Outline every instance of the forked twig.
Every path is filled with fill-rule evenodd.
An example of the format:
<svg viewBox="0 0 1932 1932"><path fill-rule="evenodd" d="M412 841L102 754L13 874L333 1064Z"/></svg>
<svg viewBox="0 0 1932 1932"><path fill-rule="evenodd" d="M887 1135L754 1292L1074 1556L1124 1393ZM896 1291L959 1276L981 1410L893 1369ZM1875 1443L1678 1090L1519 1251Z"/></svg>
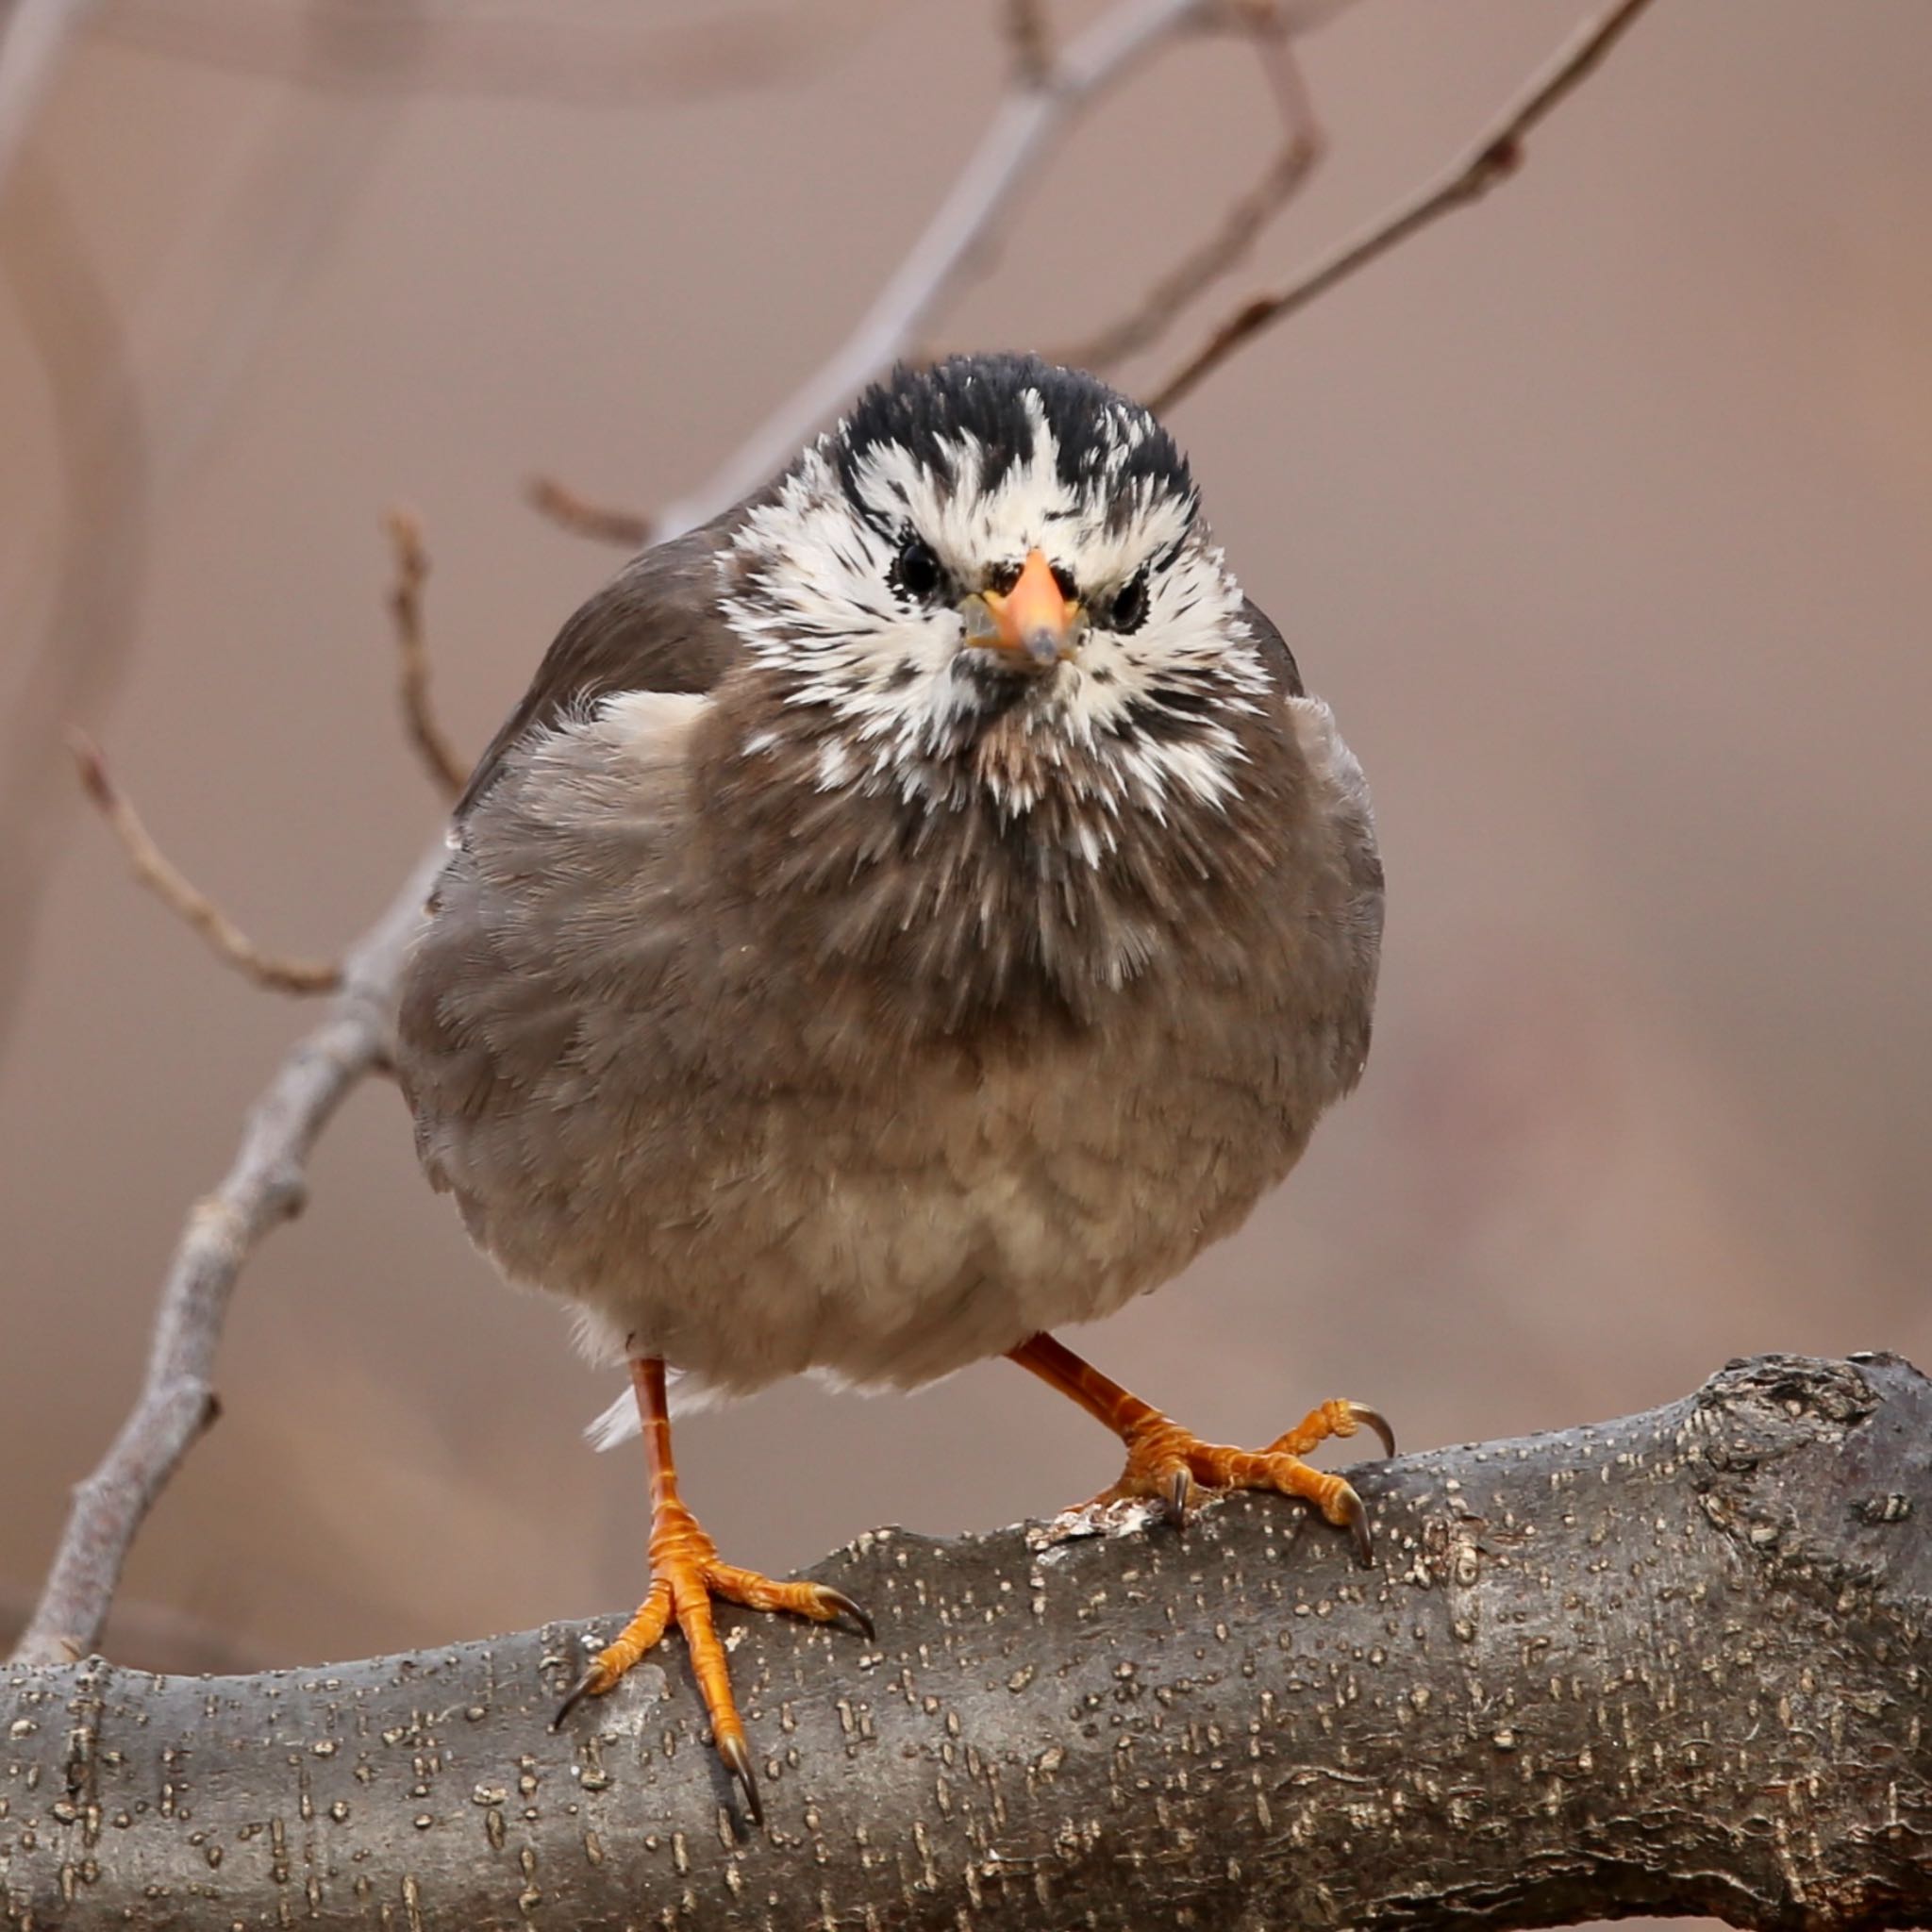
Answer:
<svg viewBox="0 0 1932 1932"><path fill-rule="evenodd" d="M341 963L276 955L262 949L166 857L112 779L99 746L75 727L68 737L84 791L120 841L138 881L152 891L203 940L218 958L256 985L287 994L312 995L335 991L343 983Z"/></svg>
<svg viewBox="0 0 1932 1932"><path fill-rule="evenodd" d="M1448 176L1380 218L1354 240L1278 291L1251 297L1215 327L1204 344L1174 368L1147 396L1148 407L1160 413L1173 407L1239 349L1452 210L1474 203L1515 172L1522 160L1524 139L1596 69L1652 0L1621 0L1581 31Z"/></svg>

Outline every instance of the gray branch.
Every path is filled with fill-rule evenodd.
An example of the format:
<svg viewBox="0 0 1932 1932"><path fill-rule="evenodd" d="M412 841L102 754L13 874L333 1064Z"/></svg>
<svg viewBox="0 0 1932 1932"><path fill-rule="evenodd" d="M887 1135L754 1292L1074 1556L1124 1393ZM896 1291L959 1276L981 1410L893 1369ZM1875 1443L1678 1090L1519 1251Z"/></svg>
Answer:
<svg viewBox="0 0 1932 1932"><path fill-rule="evenodd" d="M566 1625L432 1653L253 1677L158 1678L104 1662L11 1671L0 1694L0 1922L9 1926L532 1928L806 1928L1519 1927L1639 1912L1713 1914L1743 1926L1824 1928L1932 1924L1932 1740L1924 1735L1932 1610L1932 1383L1895 1357L1768 1357L1732 1365L1688 1400L1604 1426L1422 1455L1358 1473L1378 1536L1378 1566L1357 1570L1346 1542L1283 1500L1247 1496L1208 1509L1182 1534L1166 1527L1035 1549L1020 1530L942 1544L896 1530L865 1537L815 1572L873 1609L880 1641L741 1614L727 1626L771 1823L754 1838L738 1824L675 1641L557 1735L546 1727L587 1637Z"/></svg>

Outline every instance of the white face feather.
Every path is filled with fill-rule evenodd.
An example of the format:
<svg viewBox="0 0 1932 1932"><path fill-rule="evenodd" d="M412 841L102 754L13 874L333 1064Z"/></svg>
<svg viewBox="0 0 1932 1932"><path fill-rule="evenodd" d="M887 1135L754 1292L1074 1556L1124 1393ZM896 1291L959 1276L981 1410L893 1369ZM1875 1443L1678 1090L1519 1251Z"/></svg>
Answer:
<svg viewBox="0 0 1932 1932"><path fill-rule="evenodd" d="M1218 806L1240 790L1244 755L1224 718L1257 708L1269 679L1241 615L1241 591L1195 523L1191 503L1146 474L1121 481L1127 460L1145 434L1144 420L1124 406L1101 420L1106 456L1074 484L1062 479L1057 441L1036 392L1024 392L1032 449L985 487L983 451L968 431L940 442L943 463L931 468L897 442L874 442L858 459L853 481L866 514L857 511L839 471L836 430L808 451L772 501L751 513L726 563L725 617L755 658L786 673L788 704L820 709L838 724L820 748L819 788L854 786L934 803L962 783L967 750L989 711L987 681L961 674L966 625L951 598L926 605L894 588L894 563L908 536L922 538L963 593L1040 549L1076 584L1090 619L1076 657L1046 673L1005 716L1018 721L1030 757L989 763L977 776L1007 812L1024 813L1056 783L1073 786L1103 808L1086 856L1096 864L1113 815L1129 808L1162 816L1176 796ZM1124 636L1106 625L1113 594L1144 570L1148 598L1145 619ZM1134 728L1166 694L1184 700L1161 731ZM775 734L756 733L742 750L753 757L775 743Z"/></svg>

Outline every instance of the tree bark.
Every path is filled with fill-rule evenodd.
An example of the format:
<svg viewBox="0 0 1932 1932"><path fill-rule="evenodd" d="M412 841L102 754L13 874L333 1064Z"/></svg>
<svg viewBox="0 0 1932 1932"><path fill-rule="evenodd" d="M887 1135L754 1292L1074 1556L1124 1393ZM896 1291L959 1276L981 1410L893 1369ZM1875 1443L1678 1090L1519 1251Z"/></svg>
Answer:
<svg viewBox="0 0 1932 1932"><path fill-rule="evenodd" d="M1377 1535L1377 1567L1357 1569L1347 1541L1282 1499L1242 1496L1207 1508L1180 1534L1164 1525L1038 1548L1018 1529L941 1544L894 1529L866 1536L815 1571L873 1610L880 1641L724 1610L770 1824L746 1836L706 1735L676 1641L556 1734L547 1722L580 1664L585 1633L563 1625L444 1651L252 1677L159 1678L105 1663L9 1671L0 1690L0 1924L46 1927L725 1928L1521 1927L1633 1913L1700 1913L1776 1929L1932 1924L1932 1383L1895 1357L1767 1357L1732 1364L1688 1400L1606 1425L1413 1457L1357 1473Z"/></svg>

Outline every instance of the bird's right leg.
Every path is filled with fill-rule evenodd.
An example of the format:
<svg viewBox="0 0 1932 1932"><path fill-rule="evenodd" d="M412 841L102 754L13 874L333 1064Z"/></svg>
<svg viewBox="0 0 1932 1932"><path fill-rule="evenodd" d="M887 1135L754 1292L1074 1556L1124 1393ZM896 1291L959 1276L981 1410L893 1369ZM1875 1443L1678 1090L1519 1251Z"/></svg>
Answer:
<svg viewBox="0 0 1932 1932"><path fill-rule="evenodd" d="M1314 1469L1303 1459L1309 1450L1327 1439L1351 1437L1364 1424L1379 1437L1390 1456L1394 1454L1393 1432L1379 1412L1349 1399L1326 1401L1262 1450L1251 1451L1205 1441L1122 1387L1050 1335L1041 1332L1008 1353L1008 1357L1069 1397L1119 1436L1128 1452L1122 1477L1085 1507L1103 1507L1132 1498L1160 1500L1183 1522L1194 1491L1271 1490L1309 1502L1330 1523L1352 1531L1360 1561L1371 1562L1373 1548L1366 1509L1354 1487L1343 1477Z"/></svg>
<svg viewBox="0 0 1932 1932"><path fill-rule="evenodd" d="M762 1824L762 1811L744 1728L731 1691L725 1651L715 1628L711 1606L713 1597L759 1610L784 1610L822 1623L847 1616L871 1639L874 1633L870 1618L843 1592L812 1581L778 1581L721 1561L714 1543L681 1499L673 1456L664 1364L660 1357L639 1357L630 1364L650 1474L653 1528L648 1547L653 1584L626 1628L596 1656L558 1713L558 1724L581 1699L605 1693L659 1641L674 1621L684 1635L720 1757L741 1787L752 1822Z"/></svg>

